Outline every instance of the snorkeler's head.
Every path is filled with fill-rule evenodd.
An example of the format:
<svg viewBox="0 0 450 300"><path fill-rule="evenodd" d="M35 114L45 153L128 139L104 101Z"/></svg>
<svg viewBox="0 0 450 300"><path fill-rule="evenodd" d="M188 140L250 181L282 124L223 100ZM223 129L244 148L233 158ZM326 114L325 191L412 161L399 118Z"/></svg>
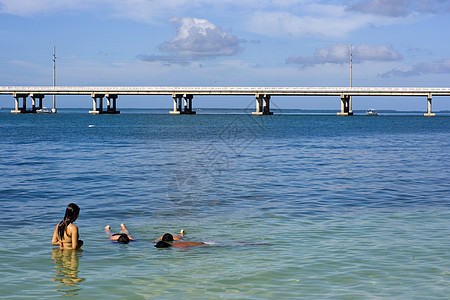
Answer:
<svg viewBox="0 0 450 300"><path fill-rule="evenodd" d="M129 237L125 234L120 234L119 238L117 240L118 243L127 244L131 241L130 240Z"/></svg>
<svg viewBox="0 0 450 300"><path fill-rule="evenodd" d="M167 234L164 234L161 240L165 242L173 242L173 240L174 240L172 235L169 233L165 233Z"/></svg>
<svg viewBox="0 0 450 300"><path fill-rule="evenodd" d="M155 245L156 248L168 248L172 246L170 243L163 241L158 241Z"/></svg>

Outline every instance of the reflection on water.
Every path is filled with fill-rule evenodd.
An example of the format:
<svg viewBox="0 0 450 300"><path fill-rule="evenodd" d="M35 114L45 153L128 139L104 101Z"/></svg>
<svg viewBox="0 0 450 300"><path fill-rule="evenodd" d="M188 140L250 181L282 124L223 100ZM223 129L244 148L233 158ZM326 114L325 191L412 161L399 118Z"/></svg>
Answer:
<svg viewBox="0 0 450 300"><path fill-rule="evenodd" d="M77 295L81 288L78 284L86 279L78 277L79 257L83 250L62 250L58 248L54 248L52 251L52 258L55 264L55 273L53 281L58 282L57 287L55 291L62 292L66 295L70 296Z"/></svg>

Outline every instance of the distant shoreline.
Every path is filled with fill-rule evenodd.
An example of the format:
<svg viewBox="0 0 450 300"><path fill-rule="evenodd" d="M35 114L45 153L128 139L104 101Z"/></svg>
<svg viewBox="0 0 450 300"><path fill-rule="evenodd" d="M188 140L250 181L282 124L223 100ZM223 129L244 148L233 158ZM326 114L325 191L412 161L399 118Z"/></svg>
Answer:
<svg viewBox="0 0 450 300"><path fill-rule="evenodd" d="M311 109L291 108L281 109L273 108L272 111L303 111L307 112L322 111L336 111L336 108L318 109ZM249 111L253 111L253 108L211 108L203 107L205 108L200 107L193 110L211 110L215 111L220 110L234 110ZM424 111L420 110L405 110L381 109L377 109L378 112L393 113L406 113L415 112L420 113ZM148 108L128 107L121 107L120 110L169 110L172 108L166 107ZM58 110L90 110L90 108L84 107L58 107ZM0 110L9 110L14 109L14 107L0 107ZM442 110L434 112L446 113L450 113L450 110ZM352 110L355 112L364 112L367 110Z"/></svg>
<svg viewBox="0 0 450 300"><path fill-rule="evenodd" d="M275 116L336 116L338 111L335 109L272 109ZM200 115L251 115L253 109L249 108L197 108L193 110ZM166 107L162 108L120 108L121 114L138 114L169 115L170 108ZM424 111L412 110L414 111L403 111L388 109L384 110L382 109L377 109L379 116L423 116ZM58 108L58 114L89 114L90 109L85 107L81 108L75 108ZM450 110L443 110L439 111L434 111L438 116L445 117L450 116ZM11 114L10 111L14 108L2 107L0 110L1 115ZM355 116L366 116L366 110L353 110Z"/></svg>

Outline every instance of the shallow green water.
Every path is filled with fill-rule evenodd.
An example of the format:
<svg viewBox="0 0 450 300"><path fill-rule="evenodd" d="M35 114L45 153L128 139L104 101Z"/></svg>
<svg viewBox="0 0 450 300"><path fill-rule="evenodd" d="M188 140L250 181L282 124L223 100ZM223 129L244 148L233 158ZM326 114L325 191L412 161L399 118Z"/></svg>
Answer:
<svg viewBox="0 0 450 300"><path fill-rule="evenodd" d="M0 246L0 295L7 299L48 298L68 298L191 299L445 299L450 293L450 195L449 164L450 118L397 117L367 118L363 117L341 118L326 116L277 116L256 119L245 115L204 115L192 116L144 115L94 116L71 114L51 116L14 116L0 113L0 228L4 241ZM61 251L50 246L53 228L62 218L68 202L76 202L82 208L77 224L85 244L82 251ZM177 233L182 227L187 231L186 240L209 242L209 245L184 249L155 249L152 241L166 232ZM116 232L124 221L137 241L126 245L115 244L106 239L103 227L109 223Z"/></svg>

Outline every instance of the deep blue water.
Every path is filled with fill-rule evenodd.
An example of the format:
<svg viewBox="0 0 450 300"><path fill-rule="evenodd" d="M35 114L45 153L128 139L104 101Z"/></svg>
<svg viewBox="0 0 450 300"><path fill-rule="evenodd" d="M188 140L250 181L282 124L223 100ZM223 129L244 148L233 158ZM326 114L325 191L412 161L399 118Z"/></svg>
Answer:
<svg viewBox="0 0 450 300"><path fill-rule="evenodd" d="M194 116L173 116L157 110L148 112L126 110L120 115L93 115L73 110L62 111L55 115L14 115L0 112L0 229L6 241L0 245L0 295L12 297L56 297L63 295L80 298L106 296L121 298L248 298L392 298L443 299L449 294L450 228L450 116L432 117L398 115L338 117L333 115L294 115L254 116L241 112L202 112ZM65 208L72 201L82 207L77 223L84 243L84 252L62 253L51 246L52 229L63 217ZM214 242L215 246L192 248L188 251L154 249L152 240L166 232L176 232L181 228L187 230L187 240ZM102 228L109 223L116 230L123 221L138 241L128 245L116 245L106 241ZM242 241L270 244L266 245L245 245Z"/></svg>

